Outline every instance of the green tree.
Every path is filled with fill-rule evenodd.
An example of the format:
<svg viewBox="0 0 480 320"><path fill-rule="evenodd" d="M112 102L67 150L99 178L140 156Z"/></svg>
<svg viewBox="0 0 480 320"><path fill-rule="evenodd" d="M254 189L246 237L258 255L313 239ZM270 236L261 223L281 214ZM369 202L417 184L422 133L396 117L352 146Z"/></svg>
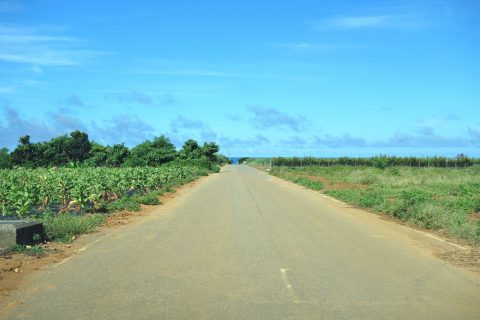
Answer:
<svg viewBox="0 0 480 320"><path fill-rule="evenodd" d="M125 161L128 157L130 153L129 149L122 144L115 144L115 145L107 147L107 154L106 165L110 167L120 167Z"/></svg>
<svg viewBox="0 0 480 320"><path fill-rule="evenodd" d="M153 141L146 141L138 145L131 150L130 154L126 160L123 166L158 166L172 161L176 158L177 154L175 147L168 138L163 135L155 138Z"/></svg>
<svg viewBox="0 0 480 320"><path fill-rule="evenodd" d="M182 148L179 152L179 155L180 159L197 159L201 157L202 155L202 150L199 145L198 142L192 139L188 139L183 145Z"/></svg>
<svg viewBox="0 0 480 320"><path fill-rule="evenodd" d="M215 154L219 151L220 147L214 142L210 142L210 143L205 142L202 148L202 151L209 161L214 162L216 161L216 157Z"/></svg>
<svg viewBox="0 0 480 320"><path fill-rule="evenodd" d="M17 166L32 167L34 166L35 151L35 147L30 141L30 135L26 135L19 138L19 144L11 154L11 160L12 164Z"/></svg>
<svg viewBox="0 0 480 320"><path fill-rule="evenodd" d="M122 144L118 144L111 146L104 146L100 144L93 142L91 146L88 159L84 162L88 166L93 166L97 167L102 166L114 167L118 167L122 166L125 161L130 153L129 149Z"/></svg>
<svg viewBox="0 0 480 320"><path fill-rule="evenodd" d="M36 166L61 166L67 164L70 160L67 153L69 142L69 137L65 135L51 139L49 142L42 143L37 145Z"/></svg>
<svg viewBox="0 0 480 320"><path fill-rule="evenodd" d="M102 145L92 141L91 146L89 153L89 156L85 163L87 166L98 167L102 166L106 166L107 161L108 157L108 148Z"/></svg>
<svg viewBox="0 0 480 320"><path fill-rule="evenodd" d="M89 152L91 148L91 144L87 134L83 132L77 130L70 133L70 137L66 146L66 153L69 161L76 162L81 162L87 159L89 155Z"/></svg>
<svg viewBox="0 0 480 320"><path fill-rule="evenodd" d="M6 169L11 168L11 158L9 152L7 148L4 148L0 149L0 169Z"/></svg>

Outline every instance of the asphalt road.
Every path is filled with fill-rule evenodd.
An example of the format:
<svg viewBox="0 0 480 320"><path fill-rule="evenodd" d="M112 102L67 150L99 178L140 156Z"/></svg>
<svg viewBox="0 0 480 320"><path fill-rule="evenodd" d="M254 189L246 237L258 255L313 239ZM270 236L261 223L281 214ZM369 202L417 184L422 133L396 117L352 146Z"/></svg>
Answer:
<svg viewBox="0 0 480 320"><path fill-rule="evenodd" d="M138 223L108 232L71 259L38 274L29 285L15 294L13 299L22 302L5 316L9 319L336 319L480 319L480 275L453 266L435 257L434 253L450 246L416 231L329 199L317 193L275 178L245 166L227 166L221 173L208 177L195 187L184 192Z"/></svg>

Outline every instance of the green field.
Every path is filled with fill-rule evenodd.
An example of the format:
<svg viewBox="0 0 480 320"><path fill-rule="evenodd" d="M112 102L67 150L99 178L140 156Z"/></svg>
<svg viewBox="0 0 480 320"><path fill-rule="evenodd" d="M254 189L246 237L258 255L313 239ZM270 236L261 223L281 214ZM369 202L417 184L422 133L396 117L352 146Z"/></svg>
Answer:
<svg viewBox="0 0 480 320"><path fill-rule="evenodd" d="M390 215L400 220L420 226L428 229L437 230L447 235L467 240L472 243L480 243L480 166L477 165L465 168L433 168L391 167L384 169L371 167L337 166L285 167L274 167L269 172L273 175L302 185L308 188L320 191L355 206ZM255 161L249 162L255 166Z"/></svg>
<svg viewBox="0 0 480 320"><path fill-rule="evenodd" d="M158 196L173 187L181 185L207 174L212 171L202 167L179 164L169 164L157 167L109 168L104 167L94 168L41 168L31 169L23 168L0 170L0 213L3 218L17 218L43 220L49 239L55 239L64 240L76 235L90 231L103 222L103 214L121 210L138 211L141 204L159 204Z"/></svg>

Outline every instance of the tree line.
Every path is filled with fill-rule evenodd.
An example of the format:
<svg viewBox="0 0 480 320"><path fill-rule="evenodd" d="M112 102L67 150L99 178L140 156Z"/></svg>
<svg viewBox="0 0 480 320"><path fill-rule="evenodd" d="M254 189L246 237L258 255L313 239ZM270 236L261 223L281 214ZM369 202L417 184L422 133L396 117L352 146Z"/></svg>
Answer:
<svg viewBox="0 0 480 320"><path fill-rule="evenodd" d="M192 139L187 140L178 152L168 137L162 135L151 140L147 140L130 149L123 144L103 145L90 140L87 133L76 130L67 135L56 137L48 141L32 143L29 135L20 137L18 146L10 153L6 148L0 149L0 169L6 169L14 167L25 167L30 168L64 166L70 165L92 167L126 167L149 166L158 166L175 161L198 165L210 168L216 164L222 164L229 163L229 158L219 154L219 146L214 142L206 142L202 145Z"/></svg>
<svg viewBox="0 0 480 320"><path fill-rule="evenodd" d="M462 154L460 154L455 157L450 158L441 156L427 157L415 157L411 156L407 157L402 157L382 155L371 157L350 157L328 158L304 157L280 157L259 159L259 158L253 160L257 162L262 162L267 165L278 166L300 167L305 166L333 166L337 165L358 166L366 166L382 168L397 166L422 167L467 167L476 164L480 164L480 158L472 158Z"/></svg>

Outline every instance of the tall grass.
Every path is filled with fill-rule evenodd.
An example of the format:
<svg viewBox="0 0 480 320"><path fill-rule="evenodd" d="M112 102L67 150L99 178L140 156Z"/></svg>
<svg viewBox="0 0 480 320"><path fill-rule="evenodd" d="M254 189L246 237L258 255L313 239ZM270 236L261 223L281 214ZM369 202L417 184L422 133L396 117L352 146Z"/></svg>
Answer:
<svg viewBox="0 0 480 320"><path fill-rule="evenodd" d="M64 242L68 242L72 240L72 237L89 232L93 230L104 222L104 216L99 214L90 214L78 216L71 213L55 214L49 212L43 215L43 222L48 238L52 240Z"/></svg>

